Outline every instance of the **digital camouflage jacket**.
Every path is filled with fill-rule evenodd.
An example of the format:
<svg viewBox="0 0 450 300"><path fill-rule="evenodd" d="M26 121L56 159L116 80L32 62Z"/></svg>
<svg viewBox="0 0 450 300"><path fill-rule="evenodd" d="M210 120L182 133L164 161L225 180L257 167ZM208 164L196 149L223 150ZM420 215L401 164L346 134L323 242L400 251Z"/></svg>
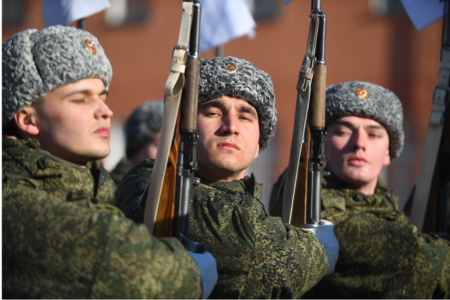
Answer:
<svg viewBox="0 0 450 300"><path fill-rule="evenodd" d="M195 262L176 239L158 239L151 236L145 227L125 218L119 210L108 203L113 197L115 186L106 171L98 163L86 169L62 160L40 150L38 141L27 142L3 138L2 161L2 233L3 271L2 288L4 298L195 298L201 296L201 281L199 271Z"/></svg>
<svg viewBox="0 0 450 300"><path fill-rule="evenodd" d="M109 173L112 179L116 185L118 185L124 176L129 170L135 166L135 165L129 158L125 157L124 156L110 173Z"/></svg>
<svg viewBox="0 0 450 300"><path fill-rule="evenodd" d="M201 179L201 185L192 188L190 206L188 238L204 244L207 250L217 259L219 279L209 298L298 298L318 282L328 270L328 261L324 248L313 234L282 223L280 218L269 217L260 201L262 187L252 176L230 182L211 182ZM138 223L143 221L143 209L138 208L137 203L150 177L153 166L153 160L147 160L132 169L122 180L118 187L116 203L127 215Z"/></svg>
<svg viewBox="0 0 450 300"><path fill-rule="evenodd" d="M340 245L339 252L339 257L333 274L325 276L319 284L305 294L304 298L450 298L450 243L434 235L421 234L413 224L408 221L404 213L398 210L398 197L379 180L374 194L369 196L364 195L352 189L344 188L344 183L332 176L322 181L322 218L329 220L335 225L334 231ZM281 199L276 196L281 180L274 185L271 201L271 214L281 211Z"/></svg>

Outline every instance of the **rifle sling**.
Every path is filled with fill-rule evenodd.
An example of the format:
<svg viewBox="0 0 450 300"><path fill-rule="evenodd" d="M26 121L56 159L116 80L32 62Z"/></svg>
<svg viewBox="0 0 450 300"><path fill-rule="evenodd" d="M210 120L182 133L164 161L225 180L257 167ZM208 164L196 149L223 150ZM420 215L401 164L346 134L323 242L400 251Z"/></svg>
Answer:
<svg viewBox="0 0 450 300"><path fill-rule="evenodd" d="M286 177L283 195L283 205L282 218L284 223L291 223L292 212L293 204L297 181L298 173L298 167L300 163L300 159L303 139L306 125L306 121L309 108L312 81L314 72L314 66L316 58L314 57L317 43L319 24L319 14L312 14L309 31L307 47L307 52L303 60L299 76L297 87L298 92L297 97L294 128L290 156L289 164Z"/></svg>
<svg viewBox="0 0 450 300"><path fill-rule="evenodd" d="M165 94L164 110L161 129L160 141L151 178L142 197L146 198L145 202L144 223L147 227L150 233L153 233L165 175L170 150L173 140L177 118L181 101L182 90L184 85L185 79L184 75L187 56L187 51L189 44L189 40L192 23L193 9L193 2L183 2L183 9L180 29L178 43L174 48L172 56L172 62L170 68L170 73L164 88Z"/></svg>

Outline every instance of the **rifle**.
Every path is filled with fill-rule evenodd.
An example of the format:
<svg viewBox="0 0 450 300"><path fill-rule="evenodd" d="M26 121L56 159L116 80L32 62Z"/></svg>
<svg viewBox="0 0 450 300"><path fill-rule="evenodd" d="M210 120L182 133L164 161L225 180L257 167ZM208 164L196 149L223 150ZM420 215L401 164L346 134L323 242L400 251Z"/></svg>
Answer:
<svg viewBox="0 0 450 300"><path fill-rule="evenodd" d="M194 173L197 169L196 154L197 137L196 130L198 99L198 86L200 62L199 57L199 45L201 6L197 0L184 1L183 4L182 18L178 42L173 49L172 62L170 66L170 73L165 85L165 105L161 130L160 142L151 178L139 202L140 207L145 208L144 221L149 231L160 237L174 236L179 238L190 251L203 252L201 244L189 242L186 237L188 229L189 205L191 188L193 184L199 184L198 178L194 178Z"/></svg>
<svg viewBox="0 0 450 300"><path fill-rule="evenodd" d="M77 21L77 25L79 29L86 30L86 18L82 18Z"/></svg>
<svg viewBox="0 0 450 300"><path fill-rule="evenodd" d="M450 23L448 19L450 8L449 1L446 0L444 7L444 17L442 33L441 50L441 58L439 72L438 84L435 88L433 94L433 101L419 173L418 179L413 198L406 204L404 210L407 211L411 209L411 216L410 220L417 226L420 232L427 232L432 231L444 238L449 239L450 230L447 223L449 219L447 207L450 200L450 171L448 167L450 164L450 111L449 106L450 94Z"/></svg>
<svg viewBox="0 0 450 300"><path fill-rule="evenodd" d="M325 153L325 134L326 71L325 52L326 26L326 16L321 9L321 0L311 0L311 19L307 47L307 52L303 60L297 85L297 99L294 128L289 164L284 184L283 201L283 212L282 216L283 222L296 226L311 227L318 226L321 222L320 214L321 210L321 181L324 173ZM305 142L302 148L303 137Z"/></svg>

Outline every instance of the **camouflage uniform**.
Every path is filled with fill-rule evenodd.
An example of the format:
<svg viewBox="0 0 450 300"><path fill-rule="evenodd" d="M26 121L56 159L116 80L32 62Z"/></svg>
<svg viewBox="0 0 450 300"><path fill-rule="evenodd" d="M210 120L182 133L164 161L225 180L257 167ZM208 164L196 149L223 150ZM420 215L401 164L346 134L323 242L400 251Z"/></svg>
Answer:
<svg viewBox="0 0 450 300"><path fill-rule="evenodd" d="M192 188L190 205L189 230L188 237L205 245L207 250L215 257L218 265L219 279L209 298L298 298L319 281L328 270L328 261L323 245L310 233L282 223L280 218L269 217L260 201L262 187L252 176L230 182L211 182L201 179L201 185ZM118 187L116 203L125 213L129 217L139 223L143 221L143 210L136 205L150 177L153 166L153 160L146 160L131 170L123 179Z"/></svg>
<svg viewBox="0 0 450 300"><path fill-rule="evenodd" d="M322 203L322 218L329 220L335 225L335 233L340 245L339 258L332 275L326 275L319 284L305 294L306 298L450 298L450 243L434 235L421 234L413 224L409 222L403 212L398 211L398 197L379 180L374 194L369 196L364 195L352 189L341 188L345 185L337 177L323 178ZM276 196L281 182L281 176L272 192L270 213L275 214L281 210L281 199Z"/></svg>
<svg viewBox="0 0 450 300"><path fill-rule="evenodd" d="M116 185L118 185L124 176L129 170L135 166L135 165L129 158L125 157L123 157L115 167L109 174Z"/></svg>
<svg viewBox="0 0 450 300"><path fill-rule="evenodd" d="M156 239L149 234L145 226L139 226L124 217L118 209L108 203L113 197L115 186L106 171L100 165L83 168L61 160L39 149L39 143L35 140L28 142L3 138L2 164L3 196L2 204L3 232L3 297L8 298L198 298L201 294L201 282L199 270L195 262L176 239Z"/></svg>

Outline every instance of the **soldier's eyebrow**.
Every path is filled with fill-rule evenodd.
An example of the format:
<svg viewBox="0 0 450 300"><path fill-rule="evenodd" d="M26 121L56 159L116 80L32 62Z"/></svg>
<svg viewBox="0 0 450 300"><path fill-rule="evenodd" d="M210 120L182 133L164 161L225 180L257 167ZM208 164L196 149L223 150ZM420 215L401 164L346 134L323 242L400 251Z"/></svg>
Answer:
<svg viewBox="0 0 450 300"><path fill-rule="evenodd" d="M370 129L376 129L380 130L385 128L381 125L367 125L369 126L365 126L365 128Z"/></svg>
<svg viewBox="0 0 450 300"><path fill-rule="evenodd" d="M93 92L91 89L78 89L80 90L75 90L70 92L67 94L63 96L63 98L67 98L73 95L78 94L90 95L94 93ZM108 96L109 93L108 92L105 88L103 91L98 94L100 95L104 95Z"/></svg>
<svg viewBox="0 0 450 300"><path fill-rule="evenodd" d="M339 120L334 122L335 125L340 125L348 127L352 129L354 129L356 128L351 122ZM372 125L368 125L364 126L364 128L369 129L384 129L384 127L380 124L370 124Z"/></svg>
<svg viewBox="0 0 450 300"><path fill-rule="evenodd" d="M355 127L352 123L345 121L340 120L333 122L332 126L333 125L340 125L348 127L354 129Z"/></svg>
<svg viewBox="0 0 450 300"><path fill-rule="evenodd" d="M205 103L201 105L201 109L206 109L212 107L219 108L223 108L229 106L229 101L225 100L218 99L216 100L212 100ZM251 115L256 118L259 118L255 109L251 109L254 107L250 105L252 104L244 105L246 104L236 104L236 108L240 111Z"/></svg>
<svg viewBox="0 0 450 300"><path fill-rule="evenodd" d="M258 117L256 110L256 109L253 108L253 106L241 104L237 104L236 107L239 110L245 113L247 113L251 115L252 116L257 119Z"/></svg>
<svg viewBox="0 0 450 300"><path fill-rule="evenodd" d="M226 107L228 103L228 101L222 100L213 100L206 102L201 105L200 108L202 109L206 109L211 107L220 108Z"/></svg>

